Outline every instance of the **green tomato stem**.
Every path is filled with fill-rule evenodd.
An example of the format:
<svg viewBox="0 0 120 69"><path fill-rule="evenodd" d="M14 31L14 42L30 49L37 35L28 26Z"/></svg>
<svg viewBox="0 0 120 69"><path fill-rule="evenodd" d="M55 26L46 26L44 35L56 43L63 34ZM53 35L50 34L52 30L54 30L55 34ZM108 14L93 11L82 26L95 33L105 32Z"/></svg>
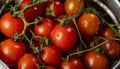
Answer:
<svg viewBox="0 0 120 69"><path fill-rule="evenodd" d="M73 55L81 54L86 52L91 51L101 46L107 42L109 41L107 40L103 42L89 49L77 52L69 54L67 57L68 60L70 56L75 56Z"/></svg>
<svg viewBox="0 0 120 69"><path fill-rule="evenodd" d="M81 34L79 31L79 29L76 22L75 18L72 18L72 20L75 26L80 40L82 44L85 48L86 50L87 48L87 47L82 39Z"/></svg>

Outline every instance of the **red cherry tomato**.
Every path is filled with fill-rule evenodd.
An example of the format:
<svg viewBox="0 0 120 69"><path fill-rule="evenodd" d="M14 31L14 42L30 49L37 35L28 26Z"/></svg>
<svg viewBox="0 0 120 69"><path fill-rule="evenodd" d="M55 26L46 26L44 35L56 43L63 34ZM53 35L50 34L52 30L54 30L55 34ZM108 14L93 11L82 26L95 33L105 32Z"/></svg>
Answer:
<svg viewBox="0 0 120 69"><path fill-rule="evenodd" d="M0 24L1 31L5 36L10 37L11 37L17 33L19 34L23 31L24 25L23 21L19 18L17 18L11 17L13 16L9 13L11 12L8 12L6 13L1 17Z"/></svg>
<svg viewBox="0 0 120 69"><path fill-rule="evenodd" d="M43 3L44 4L40 4L33 7L29 9L24 13L25 19L29 22L33 21L36 17L41 16L43 16L45 14L45 10L44 7L45 9L45 4ZM23 0L20 7L21 10L25 8L25 5L29 5L30 4L32 0Z"/></svg>
<svg viewBox="0 0 120 69"><path fill-rule="evenodd" d="M58 66L60 64L61 60L61 52L54 46L51 45L49 46L44 47L43 54L41 56L42 61L47 64L53 66Z"/></svg>
<svg viewBox="0 0 120 69"><path fill-rule="evenodd" d="M78 24L79 31L84 35L87 36L93 36L98 32L100 25L100 21L98 17L94 14L90 13L87 13L83 14L79 17Z"/></svg>
<svg viewBox="0 0 120 69"><path fill-rule="evenodd" d="M55 46L57 46L60 50L65 51L71 50L75 45L77 38L77 33L75 29L76 28L74 28L70 26L68 26L64 27L59 24L57 24L53 29L50 35L52 41Z"/></svg>
<svg viewBox="0 0 120 69"><path fill-rule="evenodd" d="M108 42L103 45L103 47L107 56L109 57L107 58L111 58L114 59L119 56L120 52L120 46L119 42L118 42L114 40L109 40Z"/></svg>
<svg viewBox="0 0 120 69"><path fill-rule="evenodd" d="M109 64L108 59L105 55L95 52L97 51L91 51L87 52L84 56L84 63L87 68L88 69L108 69L108 62Z"/></svg>
<svg viewBox="0 0 120 69"><path fill-rule="evenodd" d="M17 69L38 69L40 67L40 63L37 56L33 54L25 54L25 55L21 57L17 65Z"/></svg>
<svg viewBox="0 0 120 69"><path fill-rule="evenodd" d="M106 27L102 30L101 35L102 37L107 38L113 37L115 34L115 33L111 28L107 27Z"/></svg>
<svg viewBox="0 0 120 69"><path fill-rule="evenodd" d="M59 16L64 14L64 5L61 1L55 0L51 2L49 2L47 3L46 14L54 17Z"/></svg>
<svg viewBox="0 0 120 69"><path fill-rule="evenodd" d="M82 9L84 7L83 2L84 1L78 0L66 0L65 3L64 8L65 6L65 12L69 15L73 15L77 13L79 9Z"/></svg>
<svg viewBox="0 0 120 69"><path fill-rule="evenodd" d="M83 64L80 60L81 59L75 58L72 57L68 62L66 61L62 62L60 66L60 69L84 69L84 65Z"/></svg>
<svg viewBox="0 0 120 69"><path fill-rule="evenodd" d="M55 25L55 24L51 19L45 18L41 21L43 22L39 24L34 26L34 33L39 36L44 36L48 37L50 34L50 33L54 27Z"/></svg>
<svg viewBox="0 0 120 69"><path fill-rule="evenodd" d="M23 42L15 42L11 39L7 39L3 41L2 41L0 45L0 58L4 63L5 61L5 64L9 65L7 66L12 66L16 65L18 61L24 54L26 50L25 45L24 46Z"/></svg>

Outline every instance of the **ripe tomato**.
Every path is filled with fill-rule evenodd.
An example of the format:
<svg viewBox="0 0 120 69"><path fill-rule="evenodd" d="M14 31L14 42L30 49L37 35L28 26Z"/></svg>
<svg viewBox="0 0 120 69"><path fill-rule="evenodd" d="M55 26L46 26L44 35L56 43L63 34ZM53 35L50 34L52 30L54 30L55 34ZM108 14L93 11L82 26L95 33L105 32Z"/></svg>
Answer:
<svg viewBox="0 0 120 69"><path fill-rule="evenodd" d="M65 51L71 50L75 45L77 38L77 33L75 29L76 28L74 28L70 26L68 26L64 27L59 24L57 24L53 29L50 35L52 41L55 46L57 46L60 50Z"/></svg>
<svg viewBox="0 0 120 69"><path fill-rule="evenodd" d="M65 12L69 15L73 15L77 13L79 9L82 9L84 7L83 2L84 1L78 0L66 0L65 3L64 8L65 6Z"/></svg>
<svg viewBox="0 0 120 69"><path fill-rule="evenodd" d="M39 16L43 16L45 14L45 10L44 7L45 9L45 4L43 3L44 4L40 4L33 7L27 10L24 14L26 21L30 22L34 20L35 18ZM20 7L21 10L25 8L25 5L29 5L30 4L32 0L23 0Z"/></svg>
<svg viewBox="0 0 120 69"><path fill-rule="evenodd" d="M26 55L22 56L18 62L17 67L17 69L38 69L40 65L40 63L36 55L32 54L24 54Z"/></svg>
<svg viewBox="0 0 120 69"><path fill-rule="evenodd" d="M7 39L3 41L2 41L0 45L0 58L4 63L5 61L5 64L9 65L7 66L12 66L16 65L18 61L24 54L26 50L25 45L24 46L23 42L15 42L11 39Z"/></svg>
<svg viewBox="0 0 120 69"><path fill-rule="evenodd" d="M107 38L113 37L115 34L115 33L111 28L107 27L106 27L102 30L101 35L102 37Z"/></svg>
<svg viewBox="0 0 120 69"><path fill-rule="evenodd" d="M60 69L84 69L83 63L79 60L81 59L75 58L72 57L68 62L66 61L62 62L60 66Z"/></svg>
<svg viewBox="0 0 120 69"><path fill-rule="evenodd" d="M34 25L34 33L39 36L44 36L48 37L50 33L55 25L55 24L51 19L45 18L41 21L43 22L37 25Z"/></svg>
<svg viewBox="0 0 120 69"><path fill-rule="evenodd" d="M102 54L98 53L97 52L93 50L94 51L91 51L87 52L84 56L84 63L88 69L108 69L108 60L106 56Z"/></svg>
<svg viewBox="0 0 120 69"><path fill-rule="evenodd" d="M11 12L8 12L6 13L1 17L0 24L1 31L4 35L8 37L12 37L14 34L18 33L18 34L22 32L24 27L24 23L23 22L20 18L16 18L12 17L13 16L9 13Z"/></svg>
<svg viewBox="0 0 120 69"><path fill-rule="evenodd" d="M64 14L64 5L61 1L55 0L51 2L49 2L47 3L46 14L47 15L53 16L54 17L59 16Z"/></svg>
<svg viewBox="0 0 120 69"><path fill-rule="evenodd" d="M41 56L42 61L47 64L53 66L58 66L60 64L61 60L61 56L62 56L60 51L54 46L51 45L49 46L44 47L43 54Z"/></svg>
<svg viewBox="0 0 120 69"><path fill-rule="evenodd" d="M46 66L45 69L58 69L52 66Z"/></svg>
<svg viewBox="0 0 120 69"><path fill-rule="evenodd" d="M108 57L113 59L119 56L120 52L120 46L119 42L118 42L114 40L109 40L108 42L103 45L103 47L105 51L105 53L106 53Z"/></svg>
<svg viewBox="0 0 120 69"><path fill-rule="evenodd" d="M94 14L90 13L87 13L83 14L79 17L78 22L78 26L79 30L83 35L88 36L94 36L97 32L99 29L100 25L100 21L98 17Z"/></svg>

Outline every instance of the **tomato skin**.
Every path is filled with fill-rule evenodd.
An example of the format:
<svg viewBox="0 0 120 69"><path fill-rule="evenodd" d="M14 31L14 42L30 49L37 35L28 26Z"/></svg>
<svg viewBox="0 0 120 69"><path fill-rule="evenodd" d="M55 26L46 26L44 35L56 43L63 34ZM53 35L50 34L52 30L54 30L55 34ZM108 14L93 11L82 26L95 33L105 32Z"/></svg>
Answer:
<svg viewBox="0 0 120 69"><path fill-rule="evenodd" d="M49 45L49 46L44 47L43 54L41 56L42 61L47 64L53 66L58 66L59 65L61 61L61 57L62 55L60 51L54 46L53 45Z"/></svg>
<svg viewBox="0 0 120 69"><path fill-rule="evenodd" d="M103 47L107 56L108 56L108 58L114 59L119 56L120 52L120 46L119 42L118 42L114 40L109 40L108 42L103 45Z"/></svg>
<svg viewBox="0 0 120 69"><path fill-rule="evenodd" d="M84 63L88 69L108 69L108 59L105 55L98 53L97 52L93 50L94 51L91 51L87 52L84 56Z"/></svg>
<svg viewBox="0 0 120 69"><path fill-rule="evenodd" d="M111 28L107 27L105 27L101 32L101 36L105 38L109 38L114 36L115 34L115 33Z"/></svg>
<svg viewBox="0 0 120 69"><path fill-rule="evenodd" d="M52 14L52 13L46 10L46 14L54 17L62 15L65 13L64 10L64 5L61 1L55 0L51 2L48 2L47 5L47 9L49 9L54 12L55 16L53 15ZM53 10L51 7L53 4ZM59 9L58 10L58 8L59 8Z"/></svg>
<svg viewBox="0 0 120 69"><path fill-rule="evenodd" d="M79 30L83 35L88 36L94 36L97 32L99 29L100 25L100 21L98 17L94 14L90 13L87 13L83 14L79 17L78 22L78 26Z"/></svg>
<svg viewBox="0 0 120 69"><path fill-rule="evenodd" d="M13 16L9 13L11 12L8 12L6 13L1 17L0 24L1 31L4 35L8 37L12 37L14 34L18 33L19 34L23 31L24 25L23 21L19 18L17 18L11 17Z"/></svg>
<svg viewBox="0 0 120 69"><path fill-rule="evenodd" d="M7 39L3 41L2 40L0 47L0 58L4 63L5 61L5 64L9 65L7 66L12 66L16 65L19 59L25 54L26 50L25 45L24 46L23 42L15 42L11 39Z"/></svg>
<svg viewBox="0 0 120 69"><path fill-rule="evenodd" d="M71 15L73 15L77 13L80 8L83 8L83 4L82 6L80 5L84 3L80 0L66 0L65 3L64 7L65 9L66 14Z"/></svg>
<svg viewBox="0 0 120 69"><path fill-rule="evenodd" d="M33 21L36 17L40 16L44 16L45 12L45 8L44 10L45 6L45 4L40 4L38 5L37 5L29 9L24 13L25 19L29 22ZM32 0L23 0L21 4L23 4L29 5L30 4ZM26 6L22 5L20 7L21 10L25 8L25 7Z"/></svg>
<svg viewBox="0 0 120 69"><path fill-rule="evenodd" d="M71 58L68 62L66 61L62 62L60 66L60 69L84 69L84 65L83 64L80 60L81 59L75 58Z"/></svg>
<svg viewBox="0 0 120 69"><path fill-rule="evenodd" d="M70 26L68 26L64 27L59 24L57 24L53 29L50 35L50 37L54 45L57 46L60 50L65 51L71 50L74 46L76 42L77 38L77 33L75 29L76 28L74 28Z"/></svg>
<svg viewBox="0 0 120 69"><path fill-rule="evenodd" d="M58 69L52 66L46 66L45 69Z"/></svg>
<svg viewBox="0 0 120 69"><path fill-rule="evenodd" d="M38 68L40 65L40 63L36 55L32 54L25 54L25 55L21 57L17 65L17 69L38 69Z"/></svg>
<svg viewBox="0 0 120 69"><path fill-rule="evenodd" d="M54 27L55 25L55 24L51 19L45 18L41 21L43 22L39 24L34 26L34 33L39 36L43 36L47 37L51 34L50 33Z"/></svg>

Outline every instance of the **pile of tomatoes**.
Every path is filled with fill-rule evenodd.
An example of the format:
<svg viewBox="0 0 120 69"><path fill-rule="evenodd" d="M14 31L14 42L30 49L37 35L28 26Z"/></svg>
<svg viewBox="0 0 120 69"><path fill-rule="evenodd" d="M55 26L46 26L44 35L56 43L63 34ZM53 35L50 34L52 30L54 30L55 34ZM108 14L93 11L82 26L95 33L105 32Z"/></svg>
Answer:
<svg viewBox="0 0 120 69"><path fill-rule="evenodd" d="M6 37L3 39L1 39L0 46L0 58L7 66L11 67L15 67L15 69L108 69L110 65L110 60L114 60L118 58L120 54L120 45L119 40L120 42L119 36L120 36L118 31L113 22L113 24L108 22L97 12L96 11L94 7L92 11L85 5L90 3L89 2L88 0L23 0L20 5L17 5L11 6L11 9L3 14L0 19L0 28L1 34L5 35L0 37L1 38Z"/></svg>

